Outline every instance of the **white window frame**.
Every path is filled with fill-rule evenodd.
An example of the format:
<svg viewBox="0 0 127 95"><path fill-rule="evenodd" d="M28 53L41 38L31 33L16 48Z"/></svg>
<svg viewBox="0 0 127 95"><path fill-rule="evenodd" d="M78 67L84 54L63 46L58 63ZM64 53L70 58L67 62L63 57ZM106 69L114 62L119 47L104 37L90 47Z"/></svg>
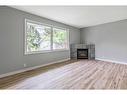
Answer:
<svg viewBox="0 0 127 95"><path fill-rule="evenodd" d="M42 23L40 22L27 19L25 19L25 34L24 32L25 37L24 40L25 38L24 42L25 40L24 44L25 42L24 48L25 46L24 52L25 50L24 54L26 55L31 54L43 53L47 53L59 51L66 51L70 50L70 38L69 33L70 35L69 29L56 26L47 24L46 23ZM51 50L43 50L37 51L27 52L27 34L26 36L27 30L26 32L27 28L27 22L28 22L32 23L46 26L51 27L51 46L50 44ZM63 29L66 30L67 34L67 46L69 46L65 49L53 49L53 28Z"/></svg>

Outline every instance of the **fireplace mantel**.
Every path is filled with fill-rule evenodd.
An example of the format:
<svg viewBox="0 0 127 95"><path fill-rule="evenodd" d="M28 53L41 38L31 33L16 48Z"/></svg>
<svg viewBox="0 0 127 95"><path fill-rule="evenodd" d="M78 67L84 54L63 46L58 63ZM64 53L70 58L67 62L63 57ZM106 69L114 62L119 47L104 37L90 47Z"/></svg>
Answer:
<svg viewBox="0 0 127 95"><path fill-rule="evenodd" d="M88 59L95 59L95 45L93 44L72 44L70 48L71 52L71 54L70 54L72 59L77 59L77 49L88 49Z"/></svg>

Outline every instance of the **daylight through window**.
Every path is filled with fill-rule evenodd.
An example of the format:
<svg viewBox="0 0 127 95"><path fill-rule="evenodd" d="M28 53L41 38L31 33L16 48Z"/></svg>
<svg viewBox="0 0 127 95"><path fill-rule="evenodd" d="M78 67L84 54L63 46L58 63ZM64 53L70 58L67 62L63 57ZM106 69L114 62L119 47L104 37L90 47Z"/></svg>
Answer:
<svg viewBox="0 0 127 95"><path fill-rule="evenodd" d="M25 25L26 29L25 34L25 53L27 54L36 52L35 53L50 51L61 50L67 50L69 47L69 31L66 29L59 28L51 26L41 24L33 21L27 20L25 22L26 24Z"/></svg>

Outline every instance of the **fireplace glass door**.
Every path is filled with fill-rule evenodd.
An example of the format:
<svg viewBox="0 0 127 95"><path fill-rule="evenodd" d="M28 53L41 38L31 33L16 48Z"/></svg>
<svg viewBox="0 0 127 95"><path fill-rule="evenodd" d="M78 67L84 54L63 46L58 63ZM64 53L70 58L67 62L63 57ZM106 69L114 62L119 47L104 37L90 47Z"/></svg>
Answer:
<svg viewBox="0 0 127 95"><path fill-rule="evenodd" d="M77 49L77 59L88 59L88 49Z"/></svg>

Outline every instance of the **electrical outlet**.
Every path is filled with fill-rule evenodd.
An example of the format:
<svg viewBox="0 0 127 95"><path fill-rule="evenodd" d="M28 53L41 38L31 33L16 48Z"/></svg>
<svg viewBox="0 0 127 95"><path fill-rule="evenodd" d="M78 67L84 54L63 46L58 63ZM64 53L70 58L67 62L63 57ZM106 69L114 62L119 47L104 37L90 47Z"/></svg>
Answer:
<svg viewBox="0 0 127 95"><path fill-rule="evenodd" d="M26 64L24 64L24 67L26 67Z"/></svg>

